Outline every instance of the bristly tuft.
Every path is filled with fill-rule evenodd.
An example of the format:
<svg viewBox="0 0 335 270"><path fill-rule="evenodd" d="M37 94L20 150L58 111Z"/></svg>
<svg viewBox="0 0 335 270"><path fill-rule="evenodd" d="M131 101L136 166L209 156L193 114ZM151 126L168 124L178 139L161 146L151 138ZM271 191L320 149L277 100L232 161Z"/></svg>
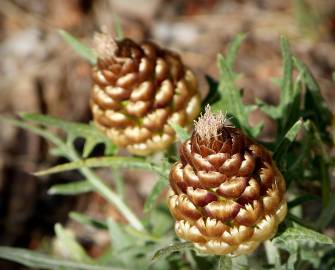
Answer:
<svg viewBox="0 0 335 270"><path fill-rule="evenodd" d="M105 32L96 32L94 35L94 50L98 56L100 58L105 59L109 59L113 57L115 57L115 51L116 51L118 47L115 41L112 36Z"/></svg>
<svg viewBox="0 0 335 270"><path fill-rule="evenodd" d="M205 113L198 118L199 119L194 121L195 125L195 131L200 137L201 138L209 141L212 138L218 136L219 131L226 125L227 120L226 115L221 112L220 112L216 114L212 113L211 108L208 104L205 109Z"/></svg>

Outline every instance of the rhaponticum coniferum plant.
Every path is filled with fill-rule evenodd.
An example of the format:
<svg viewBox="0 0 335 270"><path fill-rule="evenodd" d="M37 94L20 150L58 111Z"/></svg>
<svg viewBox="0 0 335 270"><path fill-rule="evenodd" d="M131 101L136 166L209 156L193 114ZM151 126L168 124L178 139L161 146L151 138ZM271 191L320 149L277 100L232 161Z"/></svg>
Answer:
<svg viewBox="0 0 335 270"><path fill-rule="evenodd" d="M333 146L332 126L333 116L322 96L317 81L304 63L292 54L287 38L281 37L280 42L283 60L282 76L279 80L280 99L278 105L271 105L259 100L254 104L244 104L243 93L235 83L238 75L234 69L237 52L244 38L242 34L233 39L225 55L219 55L217 63L219 74L218 80L207 76L209 87L207 95L201 99L196 77L183 61L180 55L151 41L136 42L128 38L113 37L106 33L95 34L93 49L89 48L65 31L59 31L64 40L91 64L93 85L90 100L86 101L92 112L92 123L77 123L42 114L21 114L17 117L0 117L4 121L32 132L49 141L52 146L50 153L65 158L67 162L36 172L37 177L77 169L84 180L51 186L49 195L72 195L95 191L122 215L124 222L120 223L111 217L99 220L77 212L71 212L69 218L93 231L104 230L109 232L110 244L98 258L92 258L70 230L55 223L55 237L62 256L44 250L36 251L12 247L0 247L0 258L13 261L35 269L108 270L159 269L165 270L207 269L277 269L282 270L335 269L335 250L333 239L324 233L334 217L335 196L331 190L331 175L335 161L330 150ZM121 178L120 169L146 170L156 175L156 182L144 203L141 218L129 207L128 202L132 199L123 193L125 179ZM248 116L254 110L261 111L276 124L276 133L270 140L262 141L263 124L251 125ZM101 167L110 168L114 181L113 188L94 171ZM312 217L303 211L306 202L313 203L321 210L318 218ZM104 147L103 155L96 156L93 150L101 143ZM74 143L80 137L85 144L79 150ZM312 184L315 190L303 188Z"/></svg>

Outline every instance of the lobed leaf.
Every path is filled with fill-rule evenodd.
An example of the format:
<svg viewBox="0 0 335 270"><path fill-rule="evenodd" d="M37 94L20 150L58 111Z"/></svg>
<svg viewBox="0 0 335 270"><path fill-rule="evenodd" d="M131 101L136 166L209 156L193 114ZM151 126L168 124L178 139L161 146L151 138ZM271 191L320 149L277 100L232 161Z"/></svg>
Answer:
<svg viewBox="0 0 335 270"><path fill-rule="evenodd" d="M233 116L232 120L236 126L240 127L245 132L250 135L256 137L260 131L260 128L253 128L249 126L248 120L248 116L249 112L243 102L240 91L235 84L235 77L233 72L228 64L226 59L220 54L218 58L218 63L220 74L220 80L218 89L221 95L221 99L215 103L214 103L212 107L214 111L224 111L228 113L228 115Z"/></svg>
<svg viewBox="0 0 335 270"><path fill-rule="evenodd" d="M51 116L38 114L21 114L21 118L25 121L30 121L42 125L46 127L55 127L60 129L67 133L71 140L73 140L76 138L84 138L85 142L83 154L83 157L87 157L93 149L97 144L102 143L105 145L105 153L108 155L112 155L117 151L117 147L112 143L110 139L101 132L93 125L91 125L63 120L59 118Z"/></svg>
<svg viewBox="0 0 335 270"><path fill-rule="evenodd" d="M334 244L333 240L329 237L325 235L300 225L294 223L294 226L292 227L287 228L284 232L275 238L273 239L273 243L277 246L286 250L290 251L292 247L292 242L304 242L308 241L319 244Z"/></svg>
<svg viewBox="0 0 335 270"><path fill-rule="evenodd" d="M242 42L243 42L246 37L246 34L242 33L241 33L237 35L230 44L228 49L227 56L227 65L232 69L236 61L237 54Z"/></svg>

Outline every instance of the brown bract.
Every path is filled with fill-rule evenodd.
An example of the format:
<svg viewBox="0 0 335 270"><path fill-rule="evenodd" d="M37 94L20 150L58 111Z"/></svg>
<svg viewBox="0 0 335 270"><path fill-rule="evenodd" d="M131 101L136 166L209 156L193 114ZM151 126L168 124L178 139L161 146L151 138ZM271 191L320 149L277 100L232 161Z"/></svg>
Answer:
<svg viewBox="0 0 335 270"><path fill-rule="evenodd" d="M189 140L183 143L180 149L181 160L173 165L169 178L171 186L171 195L168 200L170 211L176 220L175 229L178 236L185 240L194 242L196 247L204 252L220 255L231 253L235 255L248 254L254 251L261 242L274 236L277 230L278 225L285 218L287 210L286 201L284 197L285 189L285 181L273 161L268 151L248 138L237 128L223 124L215 131L211 131L213 136L199 134L196 129ZM213 118L209 122L213 123Z"/></svg>
<svg viewBox="0 0 335 270"><path fill-rule="evenodd" d="M118 147L127 148L129 152L139 155L147 155L165 149L174 142L175 134L169 123L174 123L183 126L190 125L200 112L200 100L195 76L182 62L178 55L151 42L145 42L138 44L129 39L118 41L98 36L97 42L108 42L112 44L98 44L96 51L100 54L93 70L93 77L94 83L91 100L91 106L95 122L112 140Z"/></svg>

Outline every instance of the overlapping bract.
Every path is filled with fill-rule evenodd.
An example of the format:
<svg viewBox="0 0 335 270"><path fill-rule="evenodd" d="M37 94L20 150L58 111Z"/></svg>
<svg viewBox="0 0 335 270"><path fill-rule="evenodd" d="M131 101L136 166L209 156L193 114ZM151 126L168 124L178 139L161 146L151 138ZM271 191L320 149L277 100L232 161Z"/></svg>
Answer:
<svg viewBox="0 0 335 270"><path fill-rule="evenodd" d="M177 54L162 48L151 42L144 42L139 45L129 39L125 39L121 41L114 42L115 50L99 57L93 72L94 85L91 100L91 106L95 122L112 140L118 147L127 148L129 152L139 155L147 155L165 149L174 142L175 133L169 123L173 123L183 126L190 124L198 115L200 108L200 100L195 76L189 69L185 67ZM113 46L104 46L111 50Z"/></svg>
<svg viewBox="0 0 335 270"><path fill-rule="evenodd" d="M229 126L222 126L217 135L210 138L201 138L197 132L193 132L191 139L182 144L180 151L181 160L172 167L169 178L171 187L171 194L168 199L169 209L176 220L175 231L180 238L193 242L197 248L207 253L222 255L231 253L237 255L248 254L254 251L261 242L272 237L276 233L278 224L284 220L287 210L286 201L284 197L285 189L285 181L274 163L269 153L262 147L246 137L239 129Z"/></svg>

